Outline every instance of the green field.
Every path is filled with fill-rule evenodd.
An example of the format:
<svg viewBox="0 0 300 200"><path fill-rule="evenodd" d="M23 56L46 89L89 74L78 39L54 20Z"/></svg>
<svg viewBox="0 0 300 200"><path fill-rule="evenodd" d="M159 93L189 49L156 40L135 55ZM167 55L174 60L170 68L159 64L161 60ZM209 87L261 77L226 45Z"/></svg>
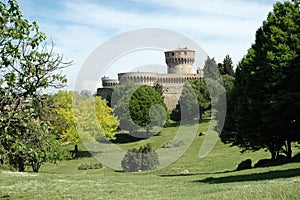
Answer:
<svg viewBox="0 0 300 200"><path fill-rule="evenodd" d="M42 166L39 173L33 173L29 167L25 173L11 172L4 170L0 173L0 199L129 199L204 199L299 199L300 193L300 163L292 163L278 166L252 169L241 171L234 171L237 164L245 159L250 158L254 163L263 158L269 158L269 153L263 151L240 154L238 148L225 145L219 141L209 155L202 159L198 158L198 153L205 136L197 136L190 147L179 160L167 167L156 171L148 172L125 173L116 171L107 167L102 169L84 170L77 170L78 166L83 163L96 162L95 158L87 156L79 158L74 160L62 161L55 164L46 164ZM160 135L152 137L148 139L119 145L128 148L149 142L153 143L156 148L160 147L174 136L177 127L172 127L163 129ZM201 124L200 130L205 131L208 126L208 122ZM189 174L181 176L180 172L185 169L189 170ZM295 146L294 153L300 152Z"/></svg>

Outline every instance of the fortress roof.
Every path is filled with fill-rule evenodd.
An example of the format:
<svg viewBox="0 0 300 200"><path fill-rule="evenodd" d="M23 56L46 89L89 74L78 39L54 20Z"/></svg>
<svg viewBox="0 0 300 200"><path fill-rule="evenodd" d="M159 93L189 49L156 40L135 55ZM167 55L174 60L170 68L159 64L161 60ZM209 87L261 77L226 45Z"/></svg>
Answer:
<svg viewBox="0 0 300 200"><path fill-rule="evenodd" d="M196 52L193 50L191 50L186 47L182 48L179 47L173 50L169 50L165 52L179 52L183 51Z"/></svg>

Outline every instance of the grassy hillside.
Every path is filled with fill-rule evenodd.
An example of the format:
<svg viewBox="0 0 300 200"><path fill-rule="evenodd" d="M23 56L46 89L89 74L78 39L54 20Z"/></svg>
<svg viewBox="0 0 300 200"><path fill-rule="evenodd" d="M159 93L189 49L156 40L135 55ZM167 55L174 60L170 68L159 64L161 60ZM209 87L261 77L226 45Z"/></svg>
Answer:
<svg viewBox="0 0 300 200"><path fill-rule="evenodd" d="M25 173L2 171L0 174L0 199L152 199L247 199L297 199L300 194L300 163L294 163L273 167L259 168L241 171L233 171L238 163L248 158L252 159L254 163L263 158L269 158L269 153L262 151L251 153L240 154L238 148L225 145L219 141L209 155L202 159L198 158L198 153L205 136L197 136L190 147L182 157L168 167L152 172L130 173L117 172L106 167L102 169L84 170L77 170L78 166L83 163L96 162L95 158L86 156L75 160L64 161L53 164L47 164L42 167L40 173L32 173L29 168ZM170 127L162 130L158 136L154 136L148 139L128 143L118 144L125 149L135 147L149 142L153 143L155 148L159 148L174 137L177 127ZM200 126L200 131L205 131L209 125L207 121ZM186 169L190 171L189 175L181 175L180 172ZM293 151L299 151L295 147ZM125 137L127 136L121 135L118 137ZM127 138L129 142L131 138Z"/></svg>

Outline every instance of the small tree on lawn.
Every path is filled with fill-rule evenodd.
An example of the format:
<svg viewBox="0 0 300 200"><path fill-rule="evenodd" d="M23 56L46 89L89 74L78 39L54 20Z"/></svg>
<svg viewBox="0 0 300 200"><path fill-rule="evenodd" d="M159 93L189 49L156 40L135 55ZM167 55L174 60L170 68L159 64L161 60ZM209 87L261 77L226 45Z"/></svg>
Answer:
<svg viewBox="0 0 300 200"><path fill-rule="evenodd" d="M167 109L162 97L159 93L155 91L152 87L143 85L139 87L134 87L125 91L118 102L114 107L114 112L120 120L120 126L123 130L127 130L131 132L139 131L139 129L143 129L148 135L154 126L158 126L162 127L166 119L166 113Z"/></svg>

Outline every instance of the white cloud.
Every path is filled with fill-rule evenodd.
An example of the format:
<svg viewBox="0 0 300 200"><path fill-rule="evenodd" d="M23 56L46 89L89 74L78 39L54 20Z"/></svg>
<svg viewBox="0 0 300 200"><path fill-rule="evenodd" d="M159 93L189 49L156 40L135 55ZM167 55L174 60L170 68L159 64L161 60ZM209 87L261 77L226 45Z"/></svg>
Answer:
<svg viewBox="0 0 300 200"><path fill-rule="evenodd" d="M169 8L166 11L173 10L172 12L150 12L146 13L140 12L133 13L125 10L120 10L110 7L106 7L99 4L95 4L83 2L68 2L65 4L67 12L66 15L74 22L78 24L83 24L92 27L98 27L111 30L115 30L115 32L121 32L135 28L150 27L156 27L174 30L186 35L195 40L201 45L205 45L211 56L215 56L218 61L221 61L226 54L231 55L236 63L242 58L241 52L245 52L253 40L255 32L265 18L272 7L272 3L261 3L253 1L239 1L235 0L223 1L195 1L169 0L161 1L157 0L145 1L138 0L139 3L147 4L151 3L157 6ZM247 45L246 49L238 49L243 48ZM178 46L174 43L174 47Z"/></svg>
<svg viewBox="0 0 300 200"><path fill-rule="evenodd" d="M40 25L43 29L55 42L58 50L64 53L65 57L75 61L75 65L67 71L68 76L70 80L69 87L74 85L80 67L89 54L100 44L111 37L123 32L138 28L145 28L150 27L168 29L181 33L196 41L200 45L212 56L220 63L226 54L231 55L235 64L239 61L254 40L255 31L267 17L267 13L271 11L274 1L232 0L203 0L199 1L189 0L132 0L139 5L131 9L125 10L108 3L105 5L96 1L87 1L71 0L60 2L61 6L43 11L35 12L28 12L44 20L37 20ZM134 60L134 65L138 65L139 61L142 66L146 64L140 55L138 60ZM149 6L151 11L145 12ZM174 44L174 49L179 45ZM25 0L22 4L26 5Z"/></svg>

